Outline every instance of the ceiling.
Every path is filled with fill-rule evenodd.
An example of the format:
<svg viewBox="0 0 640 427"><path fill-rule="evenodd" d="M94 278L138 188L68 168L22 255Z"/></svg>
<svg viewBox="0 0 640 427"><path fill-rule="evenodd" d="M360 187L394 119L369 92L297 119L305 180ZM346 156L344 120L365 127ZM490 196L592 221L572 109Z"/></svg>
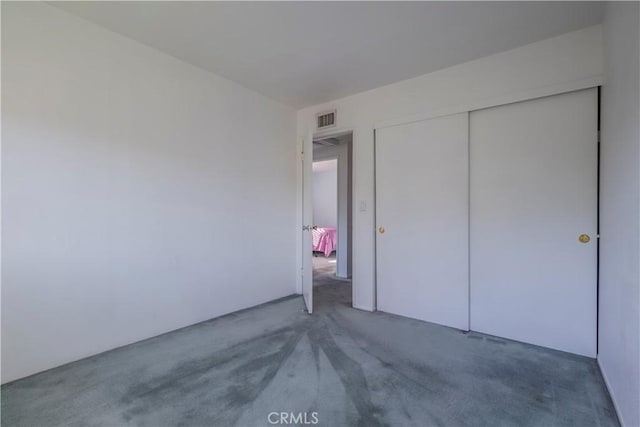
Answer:
<svg viewBox="0 0 640 427"><path fill-rule="evenodd" d="M236 82L243 86L297 108L316 104L434 71L599 23L602 19L602 3L598 2L251 2L73 1L50 3L55 6Z"/></svg>

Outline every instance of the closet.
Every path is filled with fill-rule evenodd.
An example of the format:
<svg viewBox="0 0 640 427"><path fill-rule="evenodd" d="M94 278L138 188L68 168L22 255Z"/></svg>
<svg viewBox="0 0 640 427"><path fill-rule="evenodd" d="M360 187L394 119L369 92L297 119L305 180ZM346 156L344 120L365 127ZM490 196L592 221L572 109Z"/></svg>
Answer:
<svg viewBox="0 0 640 427"><path fill-rule="evenodd" d="M376 205L377 303L380 310L463 329L467 329L593 357L596 353L598 144L597 139L598 90L593 88L385 128L376 130Z"/></svg>

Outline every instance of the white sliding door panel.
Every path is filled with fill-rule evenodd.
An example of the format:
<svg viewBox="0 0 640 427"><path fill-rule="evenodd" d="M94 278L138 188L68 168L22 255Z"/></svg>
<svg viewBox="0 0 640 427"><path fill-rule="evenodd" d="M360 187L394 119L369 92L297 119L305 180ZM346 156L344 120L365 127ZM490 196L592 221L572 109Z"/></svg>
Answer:
<svg viewBox="0 0 640 427"><path fill-rule="evenodd" d="M596 356L597 171L597 89L590 89L470 112L470 249L471 329L490 334L592 357ZM583 233L590 237L589 243L581 243L578 238Z"/></svg>
<svg viewBox="0 0 640 427"><path fill-rule="evenodd" d="M375 156L376 160L376 237L377 306L379 310L466 330L469 324L468 309L468 114L464 113L376 130Z"/></svg>

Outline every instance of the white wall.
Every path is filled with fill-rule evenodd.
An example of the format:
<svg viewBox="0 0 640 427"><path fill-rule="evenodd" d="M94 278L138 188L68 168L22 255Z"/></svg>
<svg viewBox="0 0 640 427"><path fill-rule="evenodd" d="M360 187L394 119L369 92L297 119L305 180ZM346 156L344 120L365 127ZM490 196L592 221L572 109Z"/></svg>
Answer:
<svg viewBox="0 0 640 427"><path fill-rule="evenodd" d="M333 170L313 171L312 183L313 213L313 224L322 227L329 227L336 228L338 212L337 204L338 200L337 173L337 159L332 160L325 160L334 164Z"/></svg>
<svg viewBox="0 0 640 427"><path fill-rule="evenodd" d="M353 173L354 187L353 204L354 208L353 223L353 307L369 310L375 309L374 194L374 127L410 117L414 119L472 110L567 91L597 86L601 83L603 70L602 27L597 25L429 74L298 111L298 134L300 140L315 130L315 113L337 108L337 127L331 131L353 130ZM300 216L300 203L297 211Z"/></svg>
<svg viewBox="0 0 640 427"><path fill-rule="evenodd" d="M598 360L622 422L626 426L640 426L640 189L640 78L639 3L606 3L604 29L606 80L601 91L601 151L600 250L599 351Z"/></svg>
<svg viewBox="0 0 640 427"><path fill-rule="evenodd" d="M296 189L295 111L209 73L41 3L2 3L2 165L3 169L2 194L2 382L6 382L51 367L295 292L295 211Z"/></svg>

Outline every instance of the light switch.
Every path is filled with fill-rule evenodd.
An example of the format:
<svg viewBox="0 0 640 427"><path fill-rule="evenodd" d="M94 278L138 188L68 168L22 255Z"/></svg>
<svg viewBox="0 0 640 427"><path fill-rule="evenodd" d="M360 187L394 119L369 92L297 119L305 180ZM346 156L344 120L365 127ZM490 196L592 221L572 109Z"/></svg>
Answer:
<svg viewBox="0 0 640 427"><path fill-rule="evenodd" d="M359 211L362 212L366 212L367 210L367 206L366 201L362 200L361 199L359 206Z"/></svg>

